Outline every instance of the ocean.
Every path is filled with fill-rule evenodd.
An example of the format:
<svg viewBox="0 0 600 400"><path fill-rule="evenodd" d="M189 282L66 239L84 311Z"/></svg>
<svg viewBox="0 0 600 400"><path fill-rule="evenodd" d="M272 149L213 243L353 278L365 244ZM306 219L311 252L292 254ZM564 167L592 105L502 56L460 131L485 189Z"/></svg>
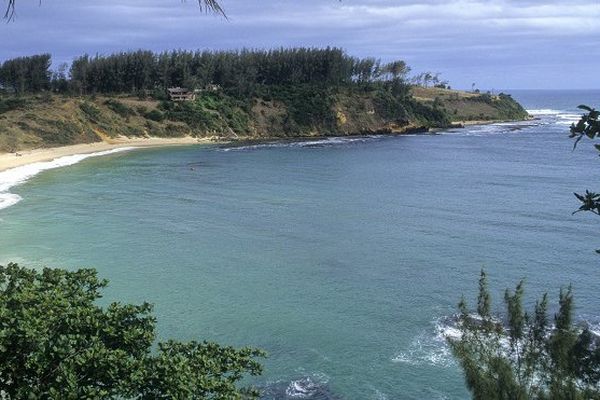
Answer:
<svg viewBox="0 0 600 400"><path fill-rule="evenodd" d="M102 301L150 302L154 304L160 338L214 340L224 344L257 346L268 351L264 375L252 382L264 389L264 399L468 399L461 372L443 340L462 294L471 305L475 304L479 270L486 268L496 311L501 312L503 291L524 277L528 306L546 291L555 310L560 287L573 284L577 319L597 326L600 322L598 234L598 219L585 213L571 214L579 205L572 192L598 188L599 157L589 141L582 141L574 152L568 135L569 125L578 118L577 104L600 105L600 91L511 91L537 120L451 129L428 135L380 136L130 150L95 156L76 156L0 174L0 264L12 261L31 267L94 267L111 282Z"/></svg>

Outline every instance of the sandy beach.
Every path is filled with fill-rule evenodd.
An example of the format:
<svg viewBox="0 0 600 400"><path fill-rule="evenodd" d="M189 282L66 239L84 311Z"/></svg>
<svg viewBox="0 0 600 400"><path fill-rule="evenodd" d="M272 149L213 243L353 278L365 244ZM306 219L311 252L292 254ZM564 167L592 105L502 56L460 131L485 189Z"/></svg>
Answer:
<svg viewBox="0 0 600 400"><path fill-rule="evenodd" d="M196 138L192 137L170 138L134 138L118 137L107 141L84 144L71 145L67 146L19 151L18 153L0 153L0 171L1 171L37 162L51 161L57 158L71 155L92 153L127 147L155 147L185 145L205 143L205 144L214 142L211 138Z"/></svg>

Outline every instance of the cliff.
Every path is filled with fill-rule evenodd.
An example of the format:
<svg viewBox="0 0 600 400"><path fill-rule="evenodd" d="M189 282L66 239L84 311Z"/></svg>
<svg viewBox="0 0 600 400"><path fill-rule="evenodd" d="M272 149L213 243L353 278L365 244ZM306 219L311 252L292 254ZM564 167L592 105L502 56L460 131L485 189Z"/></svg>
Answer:
<svg viewBox="0 0 600 400"><path fill-rule="evenodd" d="M0 151L12 152L24 149L96 142L120 136L135 137L212 137L224 139L247 139L355 135L374 133L399 133L447 127L455 123L474 121L515 120L527 118L525 110L508 95L495 96L434 88L412 88L410 93L398 94L389 91L377 90L322 89L317 86L268 88L247 99L231 93L217 92L201 92L194 101L176 103L165 100L144 99L123 95L111 97L103 96L74 97L47 93L18 97L8 96L0 97Z"/></svg>

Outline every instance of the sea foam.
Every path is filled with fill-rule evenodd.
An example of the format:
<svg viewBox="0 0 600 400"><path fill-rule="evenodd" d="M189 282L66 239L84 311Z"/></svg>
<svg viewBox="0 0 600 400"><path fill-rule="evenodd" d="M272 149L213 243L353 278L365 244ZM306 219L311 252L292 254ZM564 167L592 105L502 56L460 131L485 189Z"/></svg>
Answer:
<svg viewBox="0 0 600 400"><path fill-rule="evenodd" d="M51 161L33 163L17 167L0 172L0 210L9 207L17 203L22 199L19 195L9 192L10 188L23 183L45 170L53 169L72 165L88 158L107 155L130 150L135 149L135 147L123 147L120 148L97 152L92 153L71 155L57 158Z"/></svg>
<svg viewBox="0 0 600 400"><path fill-rule="evenodd" d="M559 125L566 125L568 126L576 122L580 119L581 115L576 113L575 111L562 110L548 109L532 109L526 111L531 115L546 119L550 119L554 124Z"/></svg>
<svg viewBox="0 0 600 400"><path fill-rule="evenodd" d="M367 136L343 137L333 137L321 138L313 140L287 140L271 141L248 145L236 145L229 147L220 148L219 151L244 151L271 148L300 148L323 147L344 145L356 143L362 143L373 140L379 139L384 137L384 135L365 135Z"/></svg>
<svg viewBox="0 0 600 400"><path fill-rule="evenodd" d="M525 111L531 115L537 116L546 115L557 115L563 113L564 111L557 110L553 109L529 109Z"/></svg>

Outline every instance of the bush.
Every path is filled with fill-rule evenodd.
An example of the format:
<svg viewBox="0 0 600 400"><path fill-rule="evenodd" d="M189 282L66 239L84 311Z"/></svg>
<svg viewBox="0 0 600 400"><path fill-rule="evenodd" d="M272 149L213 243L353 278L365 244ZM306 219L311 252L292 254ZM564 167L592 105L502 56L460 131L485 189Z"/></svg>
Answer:
<svg viewBox="0 0 600 400"><path fill-rule="evenodd" d="M80 108L87 117L93 122L99 122L99 121L101 117L101 113L99 109L94 105L89 102L85 101L80 104Z"/></svg>
<svg viewBox="0 0 600 400"><path fill-rule="evenodd" d="M4 99L0 98L0 114L10 111L24 108L28 105L28 101L22 98L14 97Z"/></svg>
<svg viewBox="0 0 600 400"><path fill-rule="evenodd" d="M120 398L165 399L169 398L224 399L258 398L257 390L238 386L241 380L250 375L260 375L262 368L256 359L265 355L262 351L251 348L237 349L207 342L178 342L170 340L155 344L155 318L150 304L131 305L114 302L102 308L96 304L108 282L98 278L95 269L71 271L46 268L42 270L26 269L14 264L0 267L0 391L2 399L109 399Z"/></svg>
<svg viewBox="0 0 600 400"><path fill-rule="evenodd" d="M136 111L121 102L117 100L111 99L107 99L104 103L110 109L122 117L127 119L131 116L136 115Z"/></svg>
<svg viewBox="0 0 600 400"><path fill-rule="evenodd" d="M160 122L164 120L165 116L162 112L156 109L154 109L147 112L143 113L143 116L146 118L156 122Z"/></svg>
<svg viewBox="0 0 600 400"><path fill-rule="evenodd" d="M298 127L302 130L310 129L316 126L322 126L333 131L336 129L336 114L333 109L335 89L313 84L298 84L296 85L282 85L262 86L257 89L257 96L264 99L274 99L284 104L288 110L289 116L293 121L288 121L288 127Z"/></svg>

